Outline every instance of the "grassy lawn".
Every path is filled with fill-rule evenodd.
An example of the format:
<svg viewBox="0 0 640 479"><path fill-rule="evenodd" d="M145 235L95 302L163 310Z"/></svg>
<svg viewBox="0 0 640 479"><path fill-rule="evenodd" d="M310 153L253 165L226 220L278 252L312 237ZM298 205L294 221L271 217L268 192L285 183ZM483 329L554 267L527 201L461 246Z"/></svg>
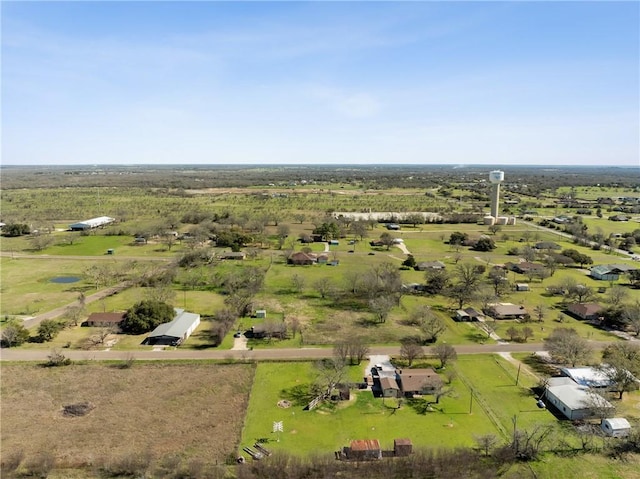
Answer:
<svg viewBox="0 0 640 479"><path fill-rule="evenodd" d="M330 407L324 406L311 411L304 411L301 403L285 409L278 407L278 400L292 397L296 388L302 388L313 380L314 375L312 363L300 362L296 363L263 363L258 365L243 432L242 445L252 445L257 439L264 438L268 440L267 448L285 450L293 454L307 456L316 453L328 453L348 444L353 439L378 438L384 448L392 448L394 438L410 437L415 445L448 447L473 445L473 434L498 433L489 419L478 406L469 414L469 390L454 380L457 397L448 397L441 400L435 412L420 414L405 402L400 409L396 409L397 400L374 398L369 390L352 392L352 399ZM283 421L284 432L279 434L272 431L274 421ZM358 366L352 373L354 377L361 378L364 366Z"/></svg>
<svg viewBox="0 0 640 479"><path fill-rule="evenodd" d="M526 429L536 425L557 423L555 417L545 410L537 408L534 395L529 388L535 385L536 381L528 375L522 373L516 386L517 369L510 363L496 355L461 356L455 366L458 374L469 383L479 398L480 406L488 410L488 414L498 422L502 431L511 432L513 428L513 420L515 416L518 429Z"/></svg>
<svg viewBox="0 0 640 479"><path fill-rule="evenodd" d="M531 469L527 466L522 472L522 477L530 477L531 470L535 472L535 477L547 479L566 478L597 479L640 479L640 455L629 455L623 460L616 460L600 454L583 454L565 457L546 453L540 460L530 464Z"/></svg>

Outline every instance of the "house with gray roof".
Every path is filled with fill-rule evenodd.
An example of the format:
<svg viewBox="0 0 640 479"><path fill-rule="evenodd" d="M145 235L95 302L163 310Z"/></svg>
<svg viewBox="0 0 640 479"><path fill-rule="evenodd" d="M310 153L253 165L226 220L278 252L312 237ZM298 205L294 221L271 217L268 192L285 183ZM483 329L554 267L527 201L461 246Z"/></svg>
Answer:
<svg viewBox="0 0 640 479"><path fill-rule="evenodd" d="M186 312L184 309L174 308L175 316L171 322L161 324L154 329L144 341L144 344L155 345L166 345L177 346L183 343L195 330L200 323L200 315L195 313Z"/></svg>
<svg viewBox="0 0 640 479"><path fill-rule="evenodd" d="M580 420L595 417L604 412L611 414L614 412L614 408L608 401L598 394L590 390L588 387L579 385L568 377L550 378L545 394L545 402L552 405L569 420Z"/></svg>

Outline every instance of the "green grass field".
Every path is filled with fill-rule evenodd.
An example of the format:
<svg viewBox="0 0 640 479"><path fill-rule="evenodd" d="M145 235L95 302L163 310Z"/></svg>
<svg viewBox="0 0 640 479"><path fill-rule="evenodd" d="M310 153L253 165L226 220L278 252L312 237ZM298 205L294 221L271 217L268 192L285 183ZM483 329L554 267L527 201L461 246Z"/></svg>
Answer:
<svg viewBox="0 0 640 479"><path fill-rule="evenodd" d="M405 400L400 409L396 409L398 400L374 398L371 392L365 390L352 392L352 399L330 407L324 406L312 411L304 411L300 404L286 409L277 406L279 400L289 398L292 391L313 381L314 373L312 363L296 363L264 363L258 365L243 434L242 445L250 445L258 439L267 439L269 448L286 450L297 455L308 456L320 450L329 451L348 445L351 440L373 438L379 439L384 448L391 448L394 438L409 437L416 446L450 447L474 445L474 435L489 434L501 435L500 431L478 402L471 403L470 390L459 380L452 382L456 396L442 398L435 411L420 414ZM525 401L521 400L522 388L514 387L505 390L502 402L515 400L525 408ZM283 421L285 431L279 434L272 432L274 421ZM485 394L474 381L474 391L477 396ZM485 378L473 377L475 381L482 382ZM484 363L491 365L493 360L488 358ZM491 370L486 376L503 370ZM355 374L364 372L362 365ZM535 402L531 399L531 404L535 409ZM506 385L506 378L500 383Z"/></svg>

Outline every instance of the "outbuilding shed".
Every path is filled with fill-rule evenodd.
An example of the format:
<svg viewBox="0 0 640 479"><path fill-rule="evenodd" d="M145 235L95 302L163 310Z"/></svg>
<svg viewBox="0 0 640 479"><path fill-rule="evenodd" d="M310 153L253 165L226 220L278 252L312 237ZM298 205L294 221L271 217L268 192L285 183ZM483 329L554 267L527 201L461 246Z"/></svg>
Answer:
<svg viewBox="0 0 640 479"><path fill-rule="evenodd" d="M355 460L373 460L382 459L382 451L378 439L370 439L368 440L356 440L352 441L349 448L345 451L348 459Z"/></svg>
<svg viewBox="0 0 640 479"><path fill-rule="evenodd" d="M631 431L631 426L628 420L624 418L607 418L602 420L601 424L601 428L604 433L609 436L616 437L623 437L628 436Z"/></svg>

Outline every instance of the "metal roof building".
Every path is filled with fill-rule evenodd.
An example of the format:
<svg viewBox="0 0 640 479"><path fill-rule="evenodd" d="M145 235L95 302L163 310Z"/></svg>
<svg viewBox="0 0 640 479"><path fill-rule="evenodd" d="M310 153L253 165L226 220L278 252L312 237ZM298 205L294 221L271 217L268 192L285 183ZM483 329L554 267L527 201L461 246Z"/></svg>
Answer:
<svg viewBox="0 0 640 479"><path fill-rule="evenodd" d="M161 324L154 329L145 340L145 344L172 345L176 346L180 344L190 336L200 323L200 314L186 312L184 309L175 308L176 317L170 322Z"/></svg>
<svg viewBox="0 0 640 479"><path fill-rule="evenodd" d="M604 370L588 367L576 367L572 368L561 368L561 373L562 375L570 378L579 385L595 388L602 388L610 386L613 383Z"/></svg>
<svg viewBox="0 0 640 479"><path fill-rule="evenodd" d="M103 226L113 223L116 219L106 216L94 218L80 222L71 224L69 225L69 229L73 231L82 231L92 229Z"/></svg>
<svg viewBox="0 0 640 479"><path fill-rule="evenodd" d="M594 417L600 410L611 412L615 409L606 399L594 392L591 392L588 387L580 386L568 377L562 377L560 378L551 378L545 393L546 401L554 406L566 417L571 420L579 420Z"/></svg>

